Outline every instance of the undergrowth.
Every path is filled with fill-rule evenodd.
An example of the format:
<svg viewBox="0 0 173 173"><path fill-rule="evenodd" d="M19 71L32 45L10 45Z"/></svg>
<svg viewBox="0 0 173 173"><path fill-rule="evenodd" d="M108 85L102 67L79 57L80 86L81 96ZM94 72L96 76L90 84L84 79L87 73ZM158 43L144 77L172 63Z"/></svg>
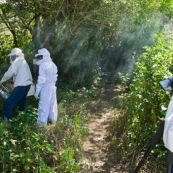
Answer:
<svg viewBox="0 0 173 173"><path fill-rule="evenodd" d="M165 111L169 103L171 96L169 91L165 92L159 85L159 81L163 80L164 76L171 76L173 71L172 70L173 60L172 62L173 52L173 45L171 40L167 37L163 37L159 36L157 44L153 46L145 48L145 52L135 61L134 77L129 86L128 82L129 80L127 76L120 74L120 76L124 90L123 94L119 97L121 104L121 108L123 111L123 116L119 117L114 120L114 124L115 128L120 129L117 132L118 138L116 144L119 146L115 146L121 151L122 160L121 161L127 164L128 171L133 172L135 168L141 160L148 148L151 140L157 131L164 118L166 111ZM166 157L167 151L164 145L161 137L159 142L154 144L154 146L150 153L148 158L146 158L144 165L141 166L140 171L149 172L153 172L162 173L166 171L167 165L167 159ZM121 117L121 121L117 120Z"/></svg>
<svg viewBox="0 0 173 173"><path fill-rule="evenodd" d="M87 90L84 88L74 92L71 91L67 92L61 92L61 100L58 106L59 114L57 123L53 124L50 124L46 127L41 127L36 124L37 114L37 110L36 105L30 104L24 112L15 112L17 113L10 122L3 120L0 121L0 172L5 173L24 173L56 173L54 172L63 173L72 173L77 171L81 169L86 165L80 160L81 154L82 139L86 135L87 131L86 123L88 118L86 113L85 104L90 97L94 97L98 94L96 90ZM32 100L34 98L28 98Z"/></svg>

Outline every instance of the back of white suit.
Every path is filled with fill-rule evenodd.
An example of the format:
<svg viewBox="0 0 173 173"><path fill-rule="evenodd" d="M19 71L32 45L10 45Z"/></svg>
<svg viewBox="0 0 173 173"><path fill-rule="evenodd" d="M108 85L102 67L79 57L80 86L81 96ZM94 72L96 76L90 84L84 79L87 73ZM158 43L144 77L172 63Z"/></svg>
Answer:
<svg viewBox="0 0 173 173"><path fill-rule="evenodd" d="M39 74L37 83L36 88L36 92L40 94L39 98L40 96L38 111L38 116L37 123L42 125L45 126L46 126L48 121L55 122L57 121L58 111L57 99L56 94L56 86L55 86L57 79L57 68L55 64L52 61L50 57L51 56L43 56L43 60L39 61Z"/></svg>

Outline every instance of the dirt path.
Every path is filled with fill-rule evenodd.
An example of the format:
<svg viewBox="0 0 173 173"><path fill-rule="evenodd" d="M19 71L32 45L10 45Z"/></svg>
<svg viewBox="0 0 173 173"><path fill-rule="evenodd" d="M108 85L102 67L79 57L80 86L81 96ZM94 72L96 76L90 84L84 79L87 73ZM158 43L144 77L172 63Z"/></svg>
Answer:
<svg viewBox="0 0 173 173"><path fill-rule="evenodd" d="M92 173L123 173L121 164L120 163L119 157L116 150L112 149L111 144L110 146L111 140L111 122L113 116L117 116L115 114L115 104L113 99L116 95L120 93L120 89L117 87L111 85L103 92L101 97L97 100L89 103L90 115L90 120L88 124L89 131L87 136L84 141L83 147L84 153L84 158L88 163L89 171L87 172Z"/></svg>

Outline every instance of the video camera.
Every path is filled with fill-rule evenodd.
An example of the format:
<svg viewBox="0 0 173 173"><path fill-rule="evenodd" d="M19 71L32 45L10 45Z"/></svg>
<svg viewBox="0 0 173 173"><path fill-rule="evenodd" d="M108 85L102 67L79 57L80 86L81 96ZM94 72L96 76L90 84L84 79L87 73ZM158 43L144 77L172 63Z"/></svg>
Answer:
<svg viewBox="0 0 173 173"><path fill-rule="evenodd" d="M161 81L159 83L163 90L168 90L169 89L173 90L173 76L169 77L168 77Z"/></svg>

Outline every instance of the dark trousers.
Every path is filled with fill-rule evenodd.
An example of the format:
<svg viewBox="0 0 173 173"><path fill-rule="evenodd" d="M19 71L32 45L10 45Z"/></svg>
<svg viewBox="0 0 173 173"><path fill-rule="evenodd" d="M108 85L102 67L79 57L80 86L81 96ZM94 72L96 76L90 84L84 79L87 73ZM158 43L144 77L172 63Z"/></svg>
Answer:
<svg viewBox="0 0 173 173"><path fill-rule="evenodd" d="M28 86L19 86L15 87L10 95L7 99L5 103L4 113L3 114L3 118L5 118L6 117L9 121L12 117L12 114L15 106L18 104L19 104L19 110L23 111L25 109L26 105L26 97L31 85L26 85Z"/></svg>

